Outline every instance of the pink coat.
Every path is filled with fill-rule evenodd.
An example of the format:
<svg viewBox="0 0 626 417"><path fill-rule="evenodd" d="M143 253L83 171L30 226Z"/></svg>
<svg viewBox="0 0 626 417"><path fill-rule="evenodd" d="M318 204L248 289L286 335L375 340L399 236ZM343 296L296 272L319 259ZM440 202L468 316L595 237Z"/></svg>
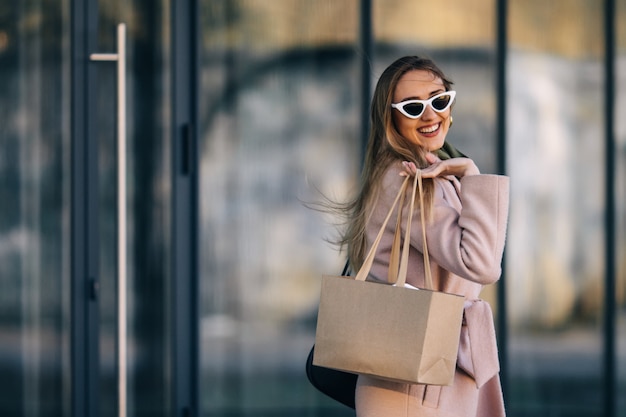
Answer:
<svg viewBox="0 0 626 417"><path fill-rule="evenodd" d="M454 385L445 387L401 384L363 376L359 377L356 394L356 408L358 417L432 416L443 417L499 417L505 415L499 376L499 367L493 318L489 304L478 298L483 286L496 282L500 278L508 215L509 182L507 177L494 175L476 175L462 178L460 182L454 177L436 178L433 221L427 224L427 236L431 267L435 289L465 296L465 311ZM402 183L401 166L399 162L390 167L383 178L383 187L367 229L368 241L373 241ZM417 287L424 287L424 268L420 219L418 211L413 218L407 282ZM370 279L386 281L388 265L395 225L389 222L371 271Z"/></svg>

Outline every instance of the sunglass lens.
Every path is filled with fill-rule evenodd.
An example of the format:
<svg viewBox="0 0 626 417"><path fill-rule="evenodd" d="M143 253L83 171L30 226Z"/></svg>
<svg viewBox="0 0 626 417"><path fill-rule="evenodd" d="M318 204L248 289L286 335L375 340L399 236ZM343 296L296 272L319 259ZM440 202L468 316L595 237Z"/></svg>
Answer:
<svg viewBox="0 0 626 417"><path fill-rule="evenodd" d="M441 96L434 100L433 99L432 105L435 110L441 111L445 109L448 105L450 103L451 97L451 96L447 94L442 96Z"/></svg>
<svg viewBox="0 0 626 417"><path fill-rule="evenodd" d="M424 106L422 103L411 103L404 106L404 111L413 116L418 116L423 112Z"/></svg>

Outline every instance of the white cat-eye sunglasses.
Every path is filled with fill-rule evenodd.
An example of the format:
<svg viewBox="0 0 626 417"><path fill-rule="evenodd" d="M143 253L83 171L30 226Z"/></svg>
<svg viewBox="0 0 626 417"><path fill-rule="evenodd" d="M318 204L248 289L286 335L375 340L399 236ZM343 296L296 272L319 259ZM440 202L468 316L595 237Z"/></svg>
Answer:
<svg viewBox="0 0 626 417"><path fill-rule="evenodd" d="M448 109L453 103L456 95L456 91L451 90L436 95L426 100L421 100L413 99L391 104L391 107L397 109L405 116L412 119L418 119L424 112L427 105L430 105L433 110L440 113Z"/></svg>

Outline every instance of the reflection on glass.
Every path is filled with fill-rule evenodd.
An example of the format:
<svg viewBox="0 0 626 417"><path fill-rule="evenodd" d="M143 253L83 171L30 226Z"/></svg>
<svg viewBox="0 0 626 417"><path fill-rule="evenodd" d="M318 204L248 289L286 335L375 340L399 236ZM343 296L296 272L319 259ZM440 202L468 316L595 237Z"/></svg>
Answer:
<svg viewBox="0 0 626 417"><path fill-rule="evenodd" d="M38 2L16 5L0 4L0 147L0 393L0 415L47 416L68 416L69 380L63 376L69 374L69 194L70 190L69 163L70 148L69 123L69 22L64 18L70 14L66 3Z"/></svg>
<svg viewBox="0 0 626 417"><path fill-rule="evenodd" d="M302 205L318 197L313 187L343 196L358 171L358 61L353 46L357 36L358 8L346 2L322 1L225 2L201 1L202 35L200 115L201 165L200 203L201 215L201 350L202 374L201 397L203 415L278 415L292 409L292 415L302 415L299 410L334 406L314 392L304 378L304 363L313 340L316 305L319 294L319 273L340 270L342 261L333 248L322 240L334 232L326 219Z"/></svg>
<svg viewBox="0 0 626 417"><path fill-rule="evenodd" d="M602 412L601 384L603 263L603 169L603 125L602 8L591 1L521 2L512 2L509 12L510 42L507 67L508 166L512 180L511 211L507 248L508 270L507 305L510 329L510 411L515 415L547 415L556 410L565 415L601 416ZM573 24L584 19L585 25Z"/></svg>

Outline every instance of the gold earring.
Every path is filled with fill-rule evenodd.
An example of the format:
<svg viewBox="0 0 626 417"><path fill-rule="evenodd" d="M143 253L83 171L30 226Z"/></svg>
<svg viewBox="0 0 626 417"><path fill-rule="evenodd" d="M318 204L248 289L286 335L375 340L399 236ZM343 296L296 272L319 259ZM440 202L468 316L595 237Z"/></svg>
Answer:
<svg viewBox="0 0 626 417"><path fill-rule="evenodd" d="M453 123L453 118L454 117L450 116L450 122L449 127L452 127Z"/></svg>

